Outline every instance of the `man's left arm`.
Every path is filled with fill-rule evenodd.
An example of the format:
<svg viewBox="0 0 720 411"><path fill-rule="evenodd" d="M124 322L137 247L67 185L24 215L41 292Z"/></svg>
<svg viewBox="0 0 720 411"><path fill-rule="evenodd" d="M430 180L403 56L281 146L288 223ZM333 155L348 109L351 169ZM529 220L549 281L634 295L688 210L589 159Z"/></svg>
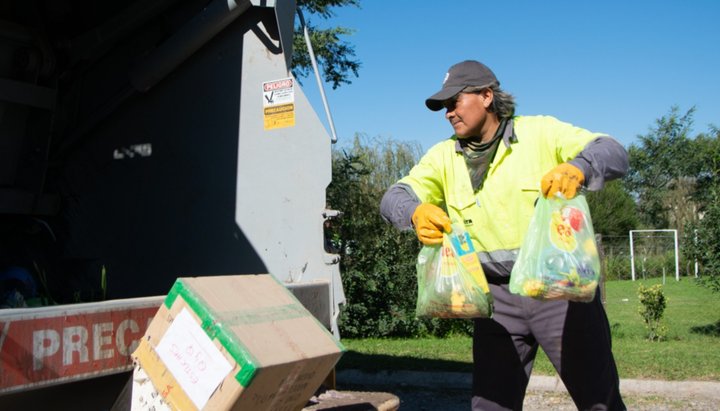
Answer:
<svg viewBox="0 0 720 411"><path fill-rule="evenodd" d="M581 170L584 176L585 185L589 191L598 191L604 187L605 182L624 176L627 172L629 167L628 154L624 147L614 139L608 136L602 136L591 140L584 148L584 149L568 162Z"/></svg>

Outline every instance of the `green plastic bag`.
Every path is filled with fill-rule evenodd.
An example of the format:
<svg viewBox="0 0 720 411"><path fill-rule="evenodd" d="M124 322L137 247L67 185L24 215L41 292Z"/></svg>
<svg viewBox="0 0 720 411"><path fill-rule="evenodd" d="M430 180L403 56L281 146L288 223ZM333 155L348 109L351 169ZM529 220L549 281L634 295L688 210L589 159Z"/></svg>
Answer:
<svg viewBox="0 0 720 411"><path fill-rule="evenodd" d="M600 263L588 206L584 196L580 195L568 200L558 197L548 199L540 197L510 278L510 292L542 300L566 300L588 302L594 298L600 275Z"/></svg>
<svg viewBox="0 0 720 411"><path fill-rule="evenodd" d="M460 226L454 224L452 232L444 235L442 245L432 246L423 246L419 254L416 266L418 281L418 296L416 308L416 316L423 318L435 317L440 318L489 318L492 314L492 299L487 281L469 236Z"/></svg>

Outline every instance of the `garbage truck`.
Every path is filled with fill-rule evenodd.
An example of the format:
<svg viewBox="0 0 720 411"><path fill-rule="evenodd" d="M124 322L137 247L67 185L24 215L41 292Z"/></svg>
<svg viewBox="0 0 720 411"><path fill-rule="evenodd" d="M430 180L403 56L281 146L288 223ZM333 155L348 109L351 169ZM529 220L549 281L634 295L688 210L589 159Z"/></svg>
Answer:
<svg viewBox="0 0 720 411"><path fill-rule="evenodd" d="M324 224L339 213L328 208L325 191L331 180L331 146L334 140L292 74L291 62L296 6L293 0L138 0L127 2L72 0L11 0L0 3L0 306L0 403L5 396L124 373L132 368L130 354L177 277L269 273L288 288L328 330L338 335L337 317L344 298L337 256L325 248Z"/></svg>

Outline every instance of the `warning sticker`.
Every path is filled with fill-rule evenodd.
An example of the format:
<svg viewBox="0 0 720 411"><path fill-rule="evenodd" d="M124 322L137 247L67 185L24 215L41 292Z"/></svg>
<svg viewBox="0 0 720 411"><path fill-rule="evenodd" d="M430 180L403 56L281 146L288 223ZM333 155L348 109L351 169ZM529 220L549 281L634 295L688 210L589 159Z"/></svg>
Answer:
<svg viewBox="0 0 720 411"><path fill-rule="evenodd" d="M264 129L267 130L286 127L291 127L295 125L294 86L294 79L290 78L286 78L263 83L263 103Z"/></svg>

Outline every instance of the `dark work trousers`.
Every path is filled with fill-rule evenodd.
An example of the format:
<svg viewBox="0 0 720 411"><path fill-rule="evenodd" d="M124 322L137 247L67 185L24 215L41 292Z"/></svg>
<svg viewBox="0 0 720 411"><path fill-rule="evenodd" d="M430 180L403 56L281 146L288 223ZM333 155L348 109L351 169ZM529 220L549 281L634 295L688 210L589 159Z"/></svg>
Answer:
<svg viewBox="0 0 720 411"><path fill-rule="evenodd" d="M559 301L540 301L510 293L507 284L499 285L490 284L495 306L493 319L476 319L473 340L473 358L474 362L472 407L473 411L484 410L521 410L534 359L539 345L543 349L556 369L579 410L626 410L619 392L619 379L611 347L610 327L598 293L591 303Z"/></svg>

